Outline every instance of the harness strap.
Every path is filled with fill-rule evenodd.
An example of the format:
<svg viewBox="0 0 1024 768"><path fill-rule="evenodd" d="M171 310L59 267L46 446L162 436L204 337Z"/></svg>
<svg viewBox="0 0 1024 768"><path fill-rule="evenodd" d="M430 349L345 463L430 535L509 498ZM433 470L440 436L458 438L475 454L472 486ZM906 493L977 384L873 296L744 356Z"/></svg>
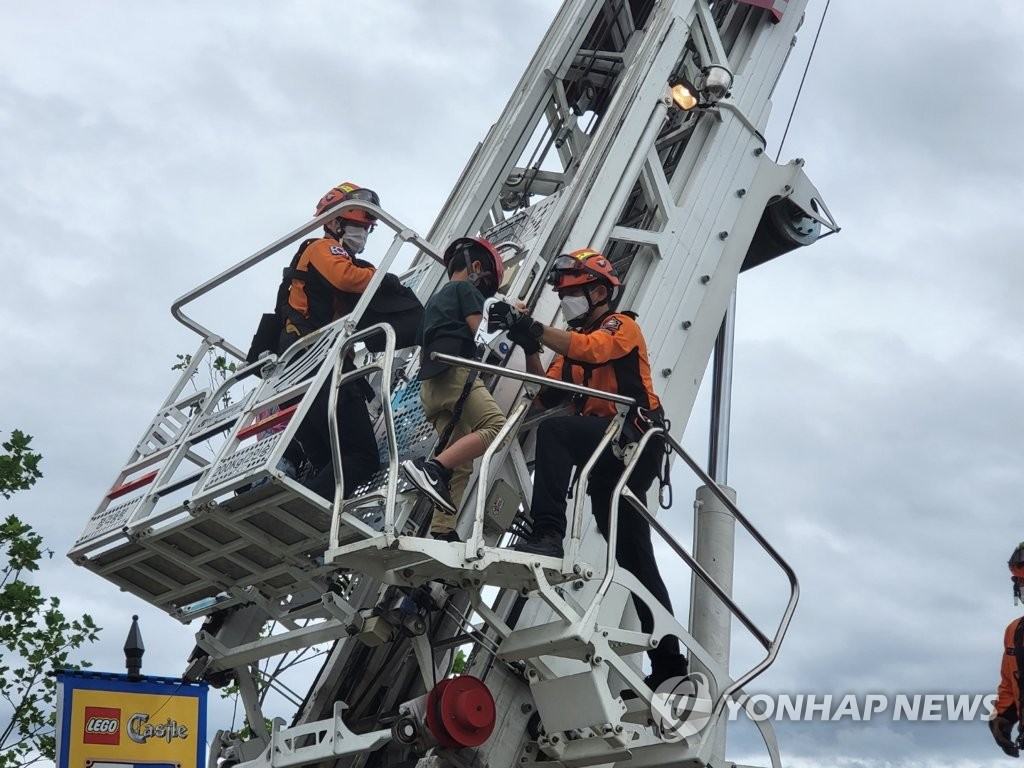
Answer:
<svg viewBox="0 0 1024 768"><path fill-rule="evenodd" d="M666 510L670 508L673 500L670 473L671 448L667 441L662 441L664 459L659 468L657 477L659 481L659 505L661 509ZM636 421L643 424L642 433L652 426L662 428L666 434L670 429L670 421L665 417L663 407L653 409L637 408Z"/></svg>
<svg viewBox="0 0 1024 768"><path fill-rule="evenodd" d="M472 388L478 376L478 371L475 369L470 369L466 382L453 408L451 420L439 438L433 453L435 457L443 451L447 446L455 429L460 421L463 409Z"/></svg>

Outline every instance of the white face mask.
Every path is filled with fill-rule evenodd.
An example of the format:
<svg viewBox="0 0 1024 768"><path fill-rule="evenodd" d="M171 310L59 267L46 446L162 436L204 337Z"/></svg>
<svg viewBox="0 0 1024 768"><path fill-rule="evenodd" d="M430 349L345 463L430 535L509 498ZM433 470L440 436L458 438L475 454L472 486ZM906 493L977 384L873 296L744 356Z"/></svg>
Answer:
<svg viewBox="0 0 1024 768"><path fill-rule="evenodd" d="M364 250L368 235L368 231L364 228L357 226L348 225L343 228L342 241L343 245L354 255L360 253Z"/></svg>
<svg viewBox="0 0 1024 768"><path fill-rule="evenodd" d="M560 306L563 317L567 323L576 320L586 315L590 312L590 305L587 296L583 295L581 296L567 296L561 300Z"/></svg>

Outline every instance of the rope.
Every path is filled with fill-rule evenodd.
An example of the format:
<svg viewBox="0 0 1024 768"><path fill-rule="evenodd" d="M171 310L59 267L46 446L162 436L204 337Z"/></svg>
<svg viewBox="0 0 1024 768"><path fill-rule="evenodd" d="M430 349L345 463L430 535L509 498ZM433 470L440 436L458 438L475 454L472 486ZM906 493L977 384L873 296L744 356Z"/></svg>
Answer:
<svg viewBox="0 0 1024 768"><path fill-rule="evenodd" d="M805 81L818 41L830 4L830 0L826 0L826 4L813 42L811 50L802 75L796 96L793 103L779 147L775 160L778 163L780 155L789 131L797 105L799 101Z"/></svg>

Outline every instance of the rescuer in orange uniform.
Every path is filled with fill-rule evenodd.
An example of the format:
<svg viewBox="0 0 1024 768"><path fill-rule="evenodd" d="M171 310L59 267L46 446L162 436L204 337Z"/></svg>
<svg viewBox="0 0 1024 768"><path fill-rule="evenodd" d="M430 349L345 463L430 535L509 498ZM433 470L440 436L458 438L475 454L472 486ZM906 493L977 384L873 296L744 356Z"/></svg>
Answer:
<svg viewBox="0 0 1024 768"><path fill-rule="evenodd" d="M542 343L559 354L545 374L553 378L635 398L641 416L658 422L662 417L661 405L652 385L646 342L633 313L612 310L622 283L608 258L589 248L555 258L548 279L561 300L561 311L570 331L549 327L532 319L521 304L518 308L500 301L489 311L489 329L508 328L510 339L524 348L530 373L545 373L539 355ZM583 466L596 449L617 409L610 401L593 397L572 397L577 415L556 416L542 421L537 430L534 486L531 504L532 534L516 546L516 550L562 558L566 523L567 492L574 467ZM655 560L648 523L625 501L618 506L618 540L616 559L620 566L630 571L670 613L672 604ZM591 472L587 490L598 529L606 536L612 494L625 466L609 447L600 457ZM667 635L651 653L652 673L646 681L653 690L668 678L687 675L687 663L674 636ZM642 500L660 472L665 455L663 441L657 436L649 442L626 485ZM539 394L538 403L546 409L561 404L568 393L550 387ZM653 631L653 616L641 600L634 599L643 632Z"/></svg>
<svg viewBox="0 0 1024 768"><path fill-rule="evenodd" d="M285 323L277 350L281 353L299 338L327 325L350 312L375 274L375 267L357 258L365 246L368 234L376 226L376 219L363 209L348 209L324 224L324 237L303 242L297 259L285 273L291 280L286 303L281 308ZM374 394L365 380L357 380L340 387L337 411L345 496L374 476L380 465L379 451L367 407L367 399ZM307 417L295 433L312 468L305 484L325 498L334 498L334 477L327 415L329 385L325 385L318 394ZM374 191L346 182L329 190L316 205L317 216L346 201L361 200L379 206L379 198ZM350 356L344 361L343 371L355 369Z"/></svg>
<svg viewBox="0 0 1024 768"><path fill-rule="evenodd" d="M1024 667L1024 617L1010 622L1004 633L1004 651L1001 664L1000 679L994 712L989 722L991 731L998 746L1009 756L1018 757L1023 735L1019 733L1016 743L1013 738L1013 726L1020 723L1022 715L1020 675ZM1015 604L1019 601L1024 580L1024 541L1011 554L1008 564L1014 589Z"/></svg>

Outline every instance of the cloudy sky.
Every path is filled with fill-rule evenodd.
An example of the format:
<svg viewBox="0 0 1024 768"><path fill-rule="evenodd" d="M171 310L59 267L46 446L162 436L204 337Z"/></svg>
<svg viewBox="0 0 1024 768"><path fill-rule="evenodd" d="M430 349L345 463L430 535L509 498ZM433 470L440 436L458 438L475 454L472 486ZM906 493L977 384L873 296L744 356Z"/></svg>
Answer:
<svg viewBox="0 0 1024 768"><path fill-rule="evenodd" d="M1019 518L1023 365L1019 303L1022 163L1014 149L1024 101L1019 58L1024 12L1016 1L960 2L832 3L781 158L801 157L844 231L743 276L739 288L730 479L743 508L798 570L803 597L778 662L751 690L795 694L989 693L997 682L1003 626L1016 615L1004 562L1023 532ZM4 265L0 333L4 362L0 431L24 429L44 456L44 480L3 507L34 523L57 554L38 579L73 611L89 611L106 630L91 655L97 669L119 670L131 613L141 613L148 673L179 675L195 633L63 558L171 385L174 357L197 343L167 312L175 297L306 221L321 193L343 178L374 187L395 216L425 234L475 145L498 114L555 12L556 1L343 4L312 0L281 3L51 3L3 3L0 20L0 248ZM779 724L780 745L789 766L992 765L1003 760L982 723L894 723L878 717L870 722ZM225 301L204 303L196 314L244 342L273 297L276 265ZM813 0L775 101L768 139L774 157L825 1ZM758 591L775 576L740 542L736 593L758 617L770 622L779 601ZM737 725L733 759L762 762L746 729ZM695 415L686 442L702 452L704 419ZM686 539L690 515L681 509L665 519ZM215 707L210 730L230 725L231 708ZM677 472L677 498L688 498L690 479Z"/></svg>

